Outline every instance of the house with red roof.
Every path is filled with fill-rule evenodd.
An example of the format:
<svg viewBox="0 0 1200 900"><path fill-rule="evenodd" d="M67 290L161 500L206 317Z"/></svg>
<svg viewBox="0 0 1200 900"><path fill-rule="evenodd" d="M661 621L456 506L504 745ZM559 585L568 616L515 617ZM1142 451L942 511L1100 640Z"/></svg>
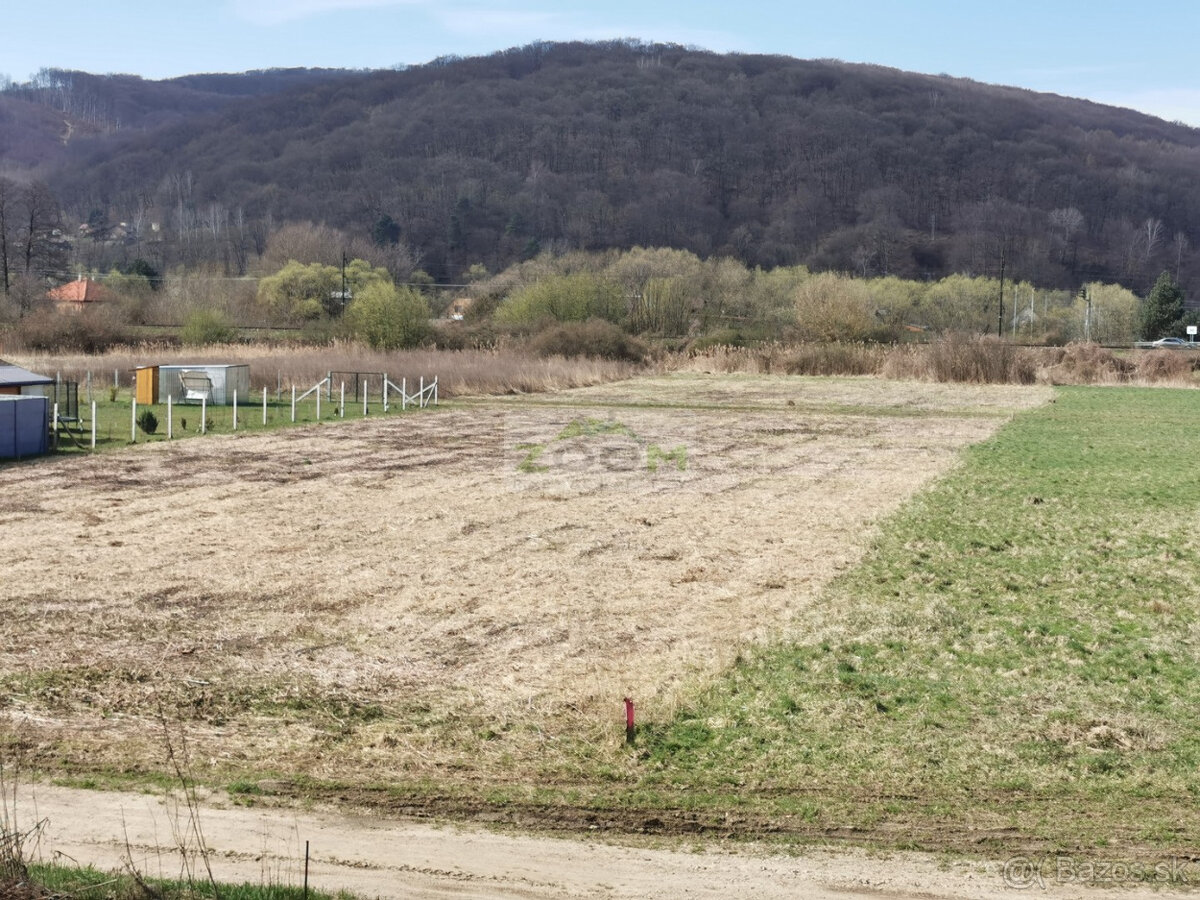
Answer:
<svg viewBox="0 0 1200 900"><path fill-rule="evenodd" d="M113 292L98 282L80 275L77 280L60 286L49 291L47 296L59 311L78 312L88 308L92 308L93 304L112 301L117 298Z"/></svg>

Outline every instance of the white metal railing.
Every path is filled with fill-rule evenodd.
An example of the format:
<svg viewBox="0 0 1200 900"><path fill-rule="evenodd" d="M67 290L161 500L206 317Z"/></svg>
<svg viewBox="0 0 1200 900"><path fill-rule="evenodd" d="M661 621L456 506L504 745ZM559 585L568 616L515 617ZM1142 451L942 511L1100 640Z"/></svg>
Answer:
<svg viewBox="0 0 1200 900"><path fill-rule="evenodd" d="M296 408L297 402L301 401L311 394L316 394L316 419L320 421L321 396L320 389L328 385L330 379L328 375L311 388L297 397L297 389L295 385L292 386L291 419L292 424L296 422Z"/></svg>
<svg viewBox="0 0 1200 900"><path fill-rule="evenodd" d="M394 391L400 394L402 411L412 404L424 409L429 405L438 406L438 379L436 375L430 384L426 385L424 376L420 376L417 393L408 394L406 378L402 378L399 386L394 383L384 375L384 411L389 410L390 392Z"/></svg>

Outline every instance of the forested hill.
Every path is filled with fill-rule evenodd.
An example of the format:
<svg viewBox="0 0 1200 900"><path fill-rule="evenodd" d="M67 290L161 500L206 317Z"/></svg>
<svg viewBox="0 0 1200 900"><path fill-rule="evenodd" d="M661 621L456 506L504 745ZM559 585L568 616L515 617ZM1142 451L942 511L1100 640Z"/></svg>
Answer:
<svg viewBox="0 0 1200 900"><path fill-rule="evenodd" d="M413 246L435 278L453 279L475 262L494 270L540 249L656 245L731 256L762 266L799 263L868 275L936 277L952 272L1006 274L1046 286L1073 287L1085 280L1112 280L1143 291L1164 268L1200 292L1200 130L1093 103L966 80L830 61L714 53L629 41L600 44L538 44L473 59L444 59L411 69L347 74L224 104L159 128L120 131L74 141L50 181L68 213L81 221L101 210L111 220L161 222L164 257L206 223L310 221Z"/></svg>
<svg viewBox="0 0 1200 900"><path fill-rule="evenodd" d="M0 94L0 165L28 167L42 162L61 163L66 147L89 136L115 136L123 132L144 131L222 109L237 100L308 87L351 74L348 70L310 69L275 69L234 74L202 74L157 81L126 74L98 75L72 70L44 69L27 83L8 85Z"/></svg>

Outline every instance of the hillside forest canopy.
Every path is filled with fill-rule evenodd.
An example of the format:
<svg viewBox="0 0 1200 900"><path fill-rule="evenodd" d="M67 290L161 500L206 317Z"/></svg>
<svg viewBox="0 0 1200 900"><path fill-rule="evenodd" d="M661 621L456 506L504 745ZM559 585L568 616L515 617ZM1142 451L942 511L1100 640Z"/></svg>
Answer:
<svg viewBox="0 0 1200 900"><path fill-rule="evenodd" d="M643 334L694 334L701 325L772 336L793 328L815 335L843 334L846 326L796 324L823 303L777 287L802 271L810 286L857 283L855 335L952 328L1028 330L1053 340L1074 331L1075 306L1091 297L1093 314L1119 290L1124 300L1086 326L1135 336L1143 325L1128 296L1145 297L1164 272L1185 298L1196 294L1200 272L1193 249L1200 210L1200 131L1130 111L1030 91L836 61L715 53L677 46L622 41L602 43L535 44L473 59L448 58L398 71L287 70L162 81L51 70L0 91L0 251L8 316L28 316L41 286L87 274L147 280L125 310L133 321L179 318L196 305L219 305L235 319L297 320L259 299L256 279L275 277L290 263L341 267L347 259L387 273L398 290L423 292L436 315L453 292L476 295L511 328L542 300L498 293L500 285L525 285L532 271L549 271L570 294L588 277L602 280L596 316ZM652 265L642 282L607 274L619 259L687 254L690 275ZM951 303L970 284L988 284L993 297Z"/></svg>

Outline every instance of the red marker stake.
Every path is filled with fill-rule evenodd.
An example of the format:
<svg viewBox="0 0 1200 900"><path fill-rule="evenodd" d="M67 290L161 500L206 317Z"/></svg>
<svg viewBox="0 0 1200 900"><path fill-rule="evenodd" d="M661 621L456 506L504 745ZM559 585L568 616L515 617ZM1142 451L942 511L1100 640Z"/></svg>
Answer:
<svg viewBox="0 0 1200 900"><path fill-rule="evenodd" d="M634 743L635 733L636 728L635 721L634 702L630 697L624 698L626 722L626 742L630 744Z"/></svg>

